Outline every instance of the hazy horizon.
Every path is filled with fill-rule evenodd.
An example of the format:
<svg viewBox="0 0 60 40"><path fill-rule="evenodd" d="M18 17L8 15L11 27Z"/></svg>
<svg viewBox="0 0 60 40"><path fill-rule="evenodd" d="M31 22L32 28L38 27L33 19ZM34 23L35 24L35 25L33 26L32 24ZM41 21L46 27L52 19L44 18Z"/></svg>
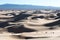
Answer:
<svg viewBox="0 0 60 40"><path fill-rule="evenodd" d="M60 7L59 3L60 5L60 0L0 0L0 5L5 4L14 4L23 5L21 4L26 5L31 5L44 6L49 6Z"/></svg>

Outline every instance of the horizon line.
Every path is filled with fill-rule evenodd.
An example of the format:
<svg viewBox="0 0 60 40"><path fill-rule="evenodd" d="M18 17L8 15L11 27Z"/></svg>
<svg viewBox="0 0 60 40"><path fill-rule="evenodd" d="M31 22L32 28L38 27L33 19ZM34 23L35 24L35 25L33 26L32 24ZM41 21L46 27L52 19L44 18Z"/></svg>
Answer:
<svg viewBox="0 0 60 40"><path fill-rule="evenodd" d="M48 5L39 5L27 4L20 4L8 3L2 3L4 4L0 4L1 5L9 4L20 5L27 5L38 6L46 6ZM59 7L57 6L48 6L50 7Z"/></svg>

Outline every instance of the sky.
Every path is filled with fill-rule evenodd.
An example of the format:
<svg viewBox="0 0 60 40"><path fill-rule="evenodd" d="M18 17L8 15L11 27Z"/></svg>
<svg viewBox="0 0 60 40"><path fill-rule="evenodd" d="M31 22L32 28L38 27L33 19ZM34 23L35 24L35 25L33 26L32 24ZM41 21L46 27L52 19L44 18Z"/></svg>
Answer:
<svg viewBox="0 0 60 40"><path fill-rule="evenodd" d="M60 7L60 0L0 0L0 5L3 4L21 4L32 5L45 6L51 6Z"/></svg>

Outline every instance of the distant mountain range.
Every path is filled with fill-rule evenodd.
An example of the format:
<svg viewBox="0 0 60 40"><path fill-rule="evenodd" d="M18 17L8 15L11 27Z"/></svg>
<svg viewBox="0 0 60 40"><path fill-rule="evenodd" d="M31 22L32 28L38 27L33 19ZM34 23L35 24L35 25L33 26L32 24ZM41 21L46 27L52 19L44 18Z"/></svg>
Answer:
<svg viewBox="0 0 60 40"><path fill-rule="evenodd" d="M12 9L19 10L32 10L37 9L35 10L44 9L53 9L60 10L60 7L56 7L48 6L41 6L29 5L23 5L11 4L2 4L4 5L0 5L0 10L14 10Z"/></svg>

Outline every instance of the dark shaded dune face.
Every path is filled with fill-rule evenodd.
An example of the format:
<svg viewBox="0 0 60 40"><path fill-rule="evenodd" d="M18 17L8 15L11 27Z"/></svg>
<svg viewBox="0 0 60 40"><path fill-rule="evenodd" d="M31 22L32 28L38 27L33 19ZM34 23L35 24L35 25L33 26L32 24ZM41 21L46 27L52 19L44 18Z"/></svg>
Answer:
<svg viewBox="0 0 60 40"><path fill-rule="evenodd" d="M60 13L55 14L57 15L57 18L54 19L60 19Z"/></svg>
<svg viewBox="0 0 60 40"><path fill-rule="evenodd" d="M3 27L9 26L8 22L1 22L0 24L0 28L5 28Z"/></svg>
<svg viewBox="0 0 60 40"><path fill-rule="evenodd" d="M13 17L14 21L11 22L15 22L26 19L28 17L33 15L27 14L22 14L24 13L20 14L16 16Z"/></svg>
<svg viewBox="0 0 60 40"><path fill-rule="evenodd" d="M46 24L43 25L49 27L50 27L58 25L60 25L60 20L50 23Z"/></svg>
<svg viewBox="0 0 60 40"><path fill-rule="evenodd" d="M28 35L28 37L20 35L12 35L11 37L19 39L31 39L42 38L51 38L49 37L29 37Z"/></svg>
<svg viewBox="0 0 60 40"><path fill-rule="evenodd" d="M50 23L44 24L45 27L51 27L48 29L56 29L58 27L56 26L60 27L59 24L60 26L60 20ZM54 27L55 25L56 27Z"/></svg>
<svg viewBox="0 0 60 40"><path fill-rule="evenodd" d="M35 16L37 17L32 17L32 19L37 19L38 18L43 19L45 17L43 16Z"/></svg>
<svg viewBox="0 0 60 40"><path fill-rule="evenodd" d="M60 17L60 13L56 13L58 14L56 15Z"/></svg>
<svg viewBox="0 0 60 40"><path fill-rule="evenodd" d="M48 29L52 30L57 28L56 27L51 27Z"/></svg>
<svg viewBox="0 0 60 40"><path fill-rule="evenodd" d="M11 35L12 38L20 39L24 39L24 36L18 35Z"/></svg>
<svg viewBox="0 0 60 40"><path fill-rule="evenodd" d="M7 31L13 33L17 33L28 32L33 32L37 30L26 28L22 25L18 27L13 28L15 27L11 27L7 28Z"/></svg>

